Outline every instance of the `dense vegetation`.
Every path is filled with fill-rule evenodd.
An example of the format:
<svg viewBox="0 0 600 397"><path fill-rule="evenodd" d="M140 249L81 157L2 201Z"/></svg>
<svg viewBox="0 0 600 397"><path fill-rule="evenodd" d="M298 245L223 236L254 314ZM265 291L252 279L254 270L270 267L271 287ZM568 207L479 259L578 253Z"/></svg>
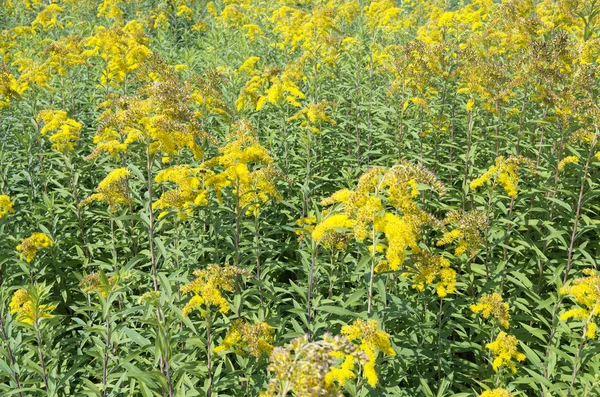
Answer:
<svg viewBox="0 0 600 397"><path fill-rule="evenodd" d="M0 0L0 393L4 396L460 396L501 397L600 396L600 343L596 342L600 300L599 172L600 160L600 0L432 0L216 0Z"/></svg>

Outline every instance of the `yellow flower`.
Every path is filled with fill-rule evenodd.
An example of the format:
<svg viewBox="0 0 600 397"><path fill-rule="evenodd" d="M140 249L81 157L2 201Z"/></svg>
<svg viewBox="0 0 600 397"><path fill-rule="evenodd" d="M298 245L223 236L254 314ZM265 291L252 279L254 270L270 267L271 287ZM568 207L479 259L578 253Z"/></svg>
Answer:
<svg viewBox="0 0 600 397"><path fill-rule="evenodd" d="M488 390L483 392L479 397L512 397L512 393L505 389L496 388L498 389Z"/></svg>
<svg viewBox="0 0 600 397"><path fill-rule="evenodd" d="M22 323L33 325L37 325L39 321L45 319L53 317L51 313L56 307L53 305L41 304L44 292L44 286L36 285L26 289L20 289L15 292L9 304L11 314L16 314L16 320Z"/></svg>
<svg viewBox="0 0 600 397"><path fill-rule="evenodd" d="M334 119L327 115L326 107L333 107L334 103L323 100L318 103L312 103L307 105L288 119L288 121L299 120L303 120L300 126L308 128L310 132L319 134L321 131L321 126L325 123L333 125L337 124Z"/></svg>
<svg viewBox="0 0 600 397"><path fill-rule="evenodd" d="M236 354L243 354L244 348L248 349L250 353L258 359L264 353L269 355L273 349L273 328L264 322L259 322L252 325L243 319L234 320L226 337L221 344L214 349L214 352L221 352L230 349L234 346Z"/></svg>
<svg viewBox="0 0 600 397"><path fill-rule="evenodd" d="M584 322L586 333L586 337L591 338L595 338L596 334L597 325L593 320L594 317L600 316L600 275L593 269L586 269L582 272L587 276L575 279L571 285L561 288L560 293L564 295L569 295L573 297L576 303L584 307L578 307L568 310L560 315L560 319L564 321L570 318L573 318Z"/></svg>
<svg viewBox="0 0 600 397"><path fill-rule="evenodd" d="M314 241L320 242L329 232L337 230L343 228L351 228L355 225L355 221L349 219L347 215L343 214L334 214L329 216L316 225L312 233L312 237Z"/></svg>
<svg viewBox="0 0 600 397"><path fill-rule="evenodd" d="M45 125L40 131L41 135L44 136L50 131L56 131L49 139L53 144L52 148L60 152L65 154L75 149L75 144L79 139L80 132L82 125L78 122L72 119L68 118L67 113L63 111L43 110L38 114L37 119L38 122L43 121Z"/></svg>
<svg viewBox="0 0 600 397"><path fill-rule="evenodd" d="M531 160L522 156L512 156L512 155L507 158L500 156L495 159L495 164L488 169L489 170L470 183L470 189L476 189L482 186L492 180L496 183L499 183L504 189L508 196L516 199L518 190L517 192L518 177L517 172L522 165L527 165L531 174L535 171L535 166Z"/></svg>
<svg viewBox="0 0 600 397"><path fill-rule="evenodd" d="M364 374L369 384L373 387L377 384L378 380L377 374L375 370L375 363L378 351L382 351L386 356L395 356L396 354L392 347L388 334L378 329L378 321L371 319L366 321L358 319L351 325L346 325L342 327L341 332L349 340L356 343L360 351L364 352L367 358L367 361L364 367Z"/></svg>
<svg viewBox="0 0 600 397"><path fill-rule="evenodd" d="M273 160L268 151L259 142L251 123L247 119L235 123L233 132L229 137L230 142L218 150L220 154L203 163L202 167L208 169L219 166L223 168L222 172L213 173L206 178L205 186L214 188L218 199L221 203L223 190L227 187L232 187L232 192L239 201L239 209L245 209L247 215L258 215L261 204L271 199L281 199L281 196L275 184L275 180L279 178L290 181L280 171L271 166ZM255 172L250 169L256 167L260 167Z"/></svg>
<svg viewBox="0 0 600 397"><path fill-rule="evenodd" d="M107 278L104 273L93 272L88 274L83 277L79 285L84 293L89 294L93 292L97 292L105 298L108 296L111 291L115 288L117 281L117 276L113 276Z"/></svg>
<svg viewBox="0 0 600 397"><path fill-rule="evenodd" d="M234 292L234 281L237 277L242 276L250 277L249 272L237 267L227 265L223 267L216 265L210 265L204 270L197 270L193 273L196 278L191 282L181 287L181 292L186 293L193 293L195 294L183 309L183 316L188 317L192 310L199 308L204 305L205 309L209 310L211 306L218 306L221 313L228 313L230 309L229 304L222 294L221 291Z"/></svg>
<svg viewBox="0 0 600 397"><path fill-rule="evenodd" d="M200 187L201 183L206 171L201 168L193 168L188 165L177 165L160 171L155 178L156 183L174 183L177 189L163 191L161 196L152 206L153 210L170 208L177 211L180 218L185 219L191 214L194 206L202 206L208 204L206 197L206 191Z"/></svg>
<svg viewBox="0 0 600 397"><path fill-rule="evenodd" d="M84 206L95 201L108 202L110 210L114 212L117 205L127 204L131 202L129 194L127 179L129 172L126 168L120 168L112 171L99 183L94 194L88 197L80 203L80 206Z"/></svg>
<svg viewBox="0 0 600 397"><path fill-rule="evenodd" d="M39 249L43 249L54 246L53 242L46 234L38 232L34 232L30 237L22 239L20 244L16 248L19 252L21 250L20 257L25 259L27 262L31 262L33 260Z"/></svg>
<svg viewBox="0 0 600 397"><path fill-rule="evenodd" d="M517 351L518 340L515 336L509 335L502 331L498 335L495 341L486 345L486 347L491 351L494 356L494 360L492 364L493 370L498 371L503 366L507 366L514 373L516 373L516 367L512 360L513 358L519 362L523 361L527 358L524 354Z"/></svg>
<svg viewBox="0 0 600 397"><path fill-rule="evenodd" d="M562 172L567 164L575 163L579 163L579 158L576 156L567 156L560 161L558 165L558 170Z"/></svg>
<svg viewBox="0 0 600 397"><path fill-rule="evenodd" d="M410 277L413 283L412 287L422 291L426 285L436 282L436 291L439 297L444 298L447 294L455 292L456 276L456 271L450 268L450 264L449 260L440 255L434 255L427 251L420 250L414 252L414 262L413 266L414 272L412 273L407 272L402 274L405 277Z"/></svg>
<svg viewBox="0 0 600 397"><path fill-rule="evenodd" d="M474 106L474 101L471 99L469 99L466 105L466 108L467 112L471 112L473 110Z"/></svg>
<svg viewBox="0 0 600 397"><path fill-rule="evenodd" d="M509 307L508 303L504 303L500 294L496 293L488 294L481 297L478 304L471 305L471 310L475 313L481 313L482 316L487 319L491 315L496 318L505 329L509 329L509 319L510 321Z"/></svg>
<svg viewBox="0 0 600 397"><path fill-rule="evenodd" d="M354 379L358 375L354 372L356 364L363 365L366 372L366 354L344 337L325 334L321 340L309 341L306 336L296 338L284 347L277 347L272 350L269 359L268 371L271 375L266 391L259 396L270 397L289 395L291 391L295 396L341 396L341 389L347 380Z"/></svg>
<svg viewBox="0 0 600 397"><path fill-rule="evenodd" d="M1 219L8 213L12 213L14 212L13 205L12 201L11 201L9 196L5 195L0 195L0 219Z"/></svg>
<svg viewBox="0 0 600 397"><path fill-rule="evenodd" d="M443 237L435 243L439 246L453 243L454 241L458 241L454 254L456 257L468 252L470 256L474 256L481 245L483 241L482 232L487 225L487 220L485 214L481 211L471 211L467 212L461 211L451 211L446 216L443 222L445 226L449 224L455 225L455 229L444 233Z"/></svg>

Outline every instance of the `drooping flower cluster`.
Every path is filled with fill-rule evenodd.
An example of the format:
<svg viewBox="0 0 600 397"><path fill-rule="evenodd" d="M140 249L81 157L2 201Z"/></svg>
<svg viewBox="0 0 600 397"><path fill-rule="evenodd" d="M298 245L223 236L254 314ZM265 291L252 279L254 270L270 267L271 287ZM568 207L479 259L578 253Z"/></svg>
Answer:
<svg viewBox="0 0 600 397"><path fill-rule="evenodd" d="M36 120L39 122L43 121L44 125L40 131L41 135L45 136L50 130L55 132L51 135L49 139L53 144L52 148L57 151L65 154L74 150L76 142L79 140L80 131L82 127L81 123L69 118L65 111L42 110L38 115Z"/></svg>
<svg viewBox="0 0 600 397"><path fill-rule="evenodd" d="M513 396L511 392L505 389L497 388L496 389L484 391L479 397L511 397Z"/></svg>
<svg viewBox="0 0 600 397"><path fill-rule="evenodd" d="M517 188L519 180L517 172L521 166L527 166L532 175L535 171L535 166L531 160L522 156L510 156L507 158L503 156L498 156L495 161L495 165L493 165L483 174L478 178L472 181L470 185L470 189L476 189L491 181L495 185L496 183L501 185L505 191L507 195L513 198L517 197L518 190Z"/></svg>
<svg viewBox="0 0 600 397"><path fill-rule="evenodd" d="M335 230L336 227L343 228L345 224L349 229L354 225L350 222L347 222L347 217L342 214L332 214L330 217L319 223L319 229L314 235L317 219L315 216L311 216L298 219L296 223L299 228L295 231L299 237L299 241L303 240L305 236L310 236L326 249L341 251L346 247L350 238L350 236L342 231L339 232Z"/></svg>
<svg viewBox="0 0 600 397"><path fill-rule="evenodd" d="M513 373L517 372L515 364L512 360L514 359L519 362L523 361L527 358L524 354L517 351L518 341L515 336L507 334L503 331L498 334L496 341L486 344L486 348L490 350L494 357L492 365L493 369L497 371L504 366L508 367Z"/></svg>
<svg viewBox="0 0 600 397"><path fill-rule="evenodd" d="M23 288L16 291L15 292L9 304L10 312L12 315L16 314L16 320L22 323L32 325L37 324L41 320L53 317L52 311L56 308L54 305L42 303L42 296L44 292L44 287L40 285L36 285L26 289Z"/></svg>
<svg viewBox="0 0 600 397"><path fill-rule="evenodd" d="M281 178L285 179L281 172L270 166L273 160L267 150L259 142L250 122L244 119L233 126L233 132L229 135L230 142L218 150L220 154L201 165L205 168L220 167L222 171L207 176L205 185L214 189L220 202L223 191L227 186L233 189L232 193L239 199L239 209L246 209L246 214L257 214L261 204L272 198L278 199L282 198L275 185L275 178Z"/></svg>
<svg viewBox="0 0 600 397"><path fill-rule="evenodd" d="M85 294L98 293L105 299L116 286L118 277L116 276L107 277L103 272L95 272L85 275L81 280L79 285L82 290Z"/></svg>
<svg viewBox="0 0 600 397"><path fill-rule="evenodd" d="M586 276L575 279L572 284L561 288L560 293L564 295L571 295L577 304L583 306L568 310L560 315L560 319L564 321L571 318L578 320L583 321L586 327L586 331L585 336L591 339L596 337L597 324L592 318L600 316L600 275L595 269L585 269L583 272Z"/></svg>
<svg viewBox="0 0 600 397"><path fill-rule="evenodd" d="M191 312L195 309L199 309L204 316L209 310L211 306L217 306L220 313L228 313L230 309L229 303L222 294L222 291L233 292L235 285L235 280L240 276L250 277L250 273L243 269L233 266L227 265L223 267L216 265L209 265L206 269L200 270L195 270L193 274L196 278L191 282L181 287L181 292L194 294L190 300L184 307L182 311L184 316L188 317Z"/></svg>
<svg viewBox="0 0 600 397"><path fill-rule="evenodd" d="M0 109L8 107L10 103L13 98L17 98L23 90L19 88L19 82L15 77L10 71L7 65L5 65L0 59Z"/></svg>
<svg viewBox="0 0 600 397"><path fill-rule="evenodd" d="M558 169L559 171L563 171L566 165L569 164L579 163L579 157L575 156L567 156L560 161L558 165Z"/></svg>
<svg viewBox="0 0 600 397"><path fill-rule="evenodd" d="M454 254L456 257L466 253L473 257L483 242L482 233L487 225L487 220L485 214L481 211L474 210L466 212L462 211L452 211L448 213L443 221L444 225L451 225L455 226L452 230L445 232L441 239L436 242L436 246L448 245L457 242Z"/></svg>
<svg viewBox="0 0 600 397"><path fill-rule="evenodd" d="M130 200L127 179L129 172L126 168L120 168L112 171L99 183L96 189L96 193L92 194L80 203L80 206L84 206L93 202L98 201L108 203L110 211L114 212L118 205L126 204L132 201Z"/></svg>
<svg viewBox="0 0 600 397"><path fill-rule="evenodd" d="M38 250L47 248L52 247L54 243L46 234L39 232L34 232L30 237L22 239L20 244L16 248L20 253L20 257L30 263L34 258L38 251Z"/></svg>
<svg viewBox="0 0 600 397"><path fill-rule="evenodd" d="M322 126L325 123L332 125L336 125L336 121L327 114L326 107L333 107L334 103L324 100L323 100L318 103L312 103L307 105L301 109L295 114L288 119L287 121L302 120L300 127L308 129L311 133L320 134Z"/></svg>
<svg viewBox="0 0 600 397"><path fill-rule="evenodd" d="M300 397L344 397L340 389L347 380L356 379L355 367L366 362L366 354L344 337L327 334L320 340L310 342L307 336L296 338L284 347L275 347L270 356L268 370L271 376L267 386L267 390L261 393L260 397L276 397L285 396L291 394Z"/></svg>
<svg viewBox="0 0 600 397"><path fill-rule="evenodd" d="M185 219L191 214L194 206L202 206L208 203L206 190L202 188L202 179L207 171L201 168L193 168L188 165L178 165L160 171L155 178L156 183L164 183L168 182L176 185L175 189L164 191L159 199L153 204L152 208L164 210L158 216L159 219L168 214L167 209L175 210L180 218Z"/></svg>
<svg viewBox="0 0 600 397"><path fill-rule="evenodd" d="M497 319L502 326L508 330L509 326L510 315L509 310L509 304L504 302L501 295L495 292L490 294L484 295L480 298L477 304L471 305L471 310L475 313L480 314L486 319L490 317L490 315Z"/></svg>
<svg viewBox="0 0 600 397"><path fill-rule="evenodd" d="M364 366L364 375L369 383L373 388L378 382L378 377L375 368L375 362L377 357L377 353L381 351L386 355L392 357L397 354L391 346L389 335L385 332L378 329L379 324L376 320L370 319L366 321L358 319L351 325L346 325L342 327L341 334L357 345L360 351L366 355L367 361Z"/></svg>
<svg viewBox="0 0 600 397"><path fill-rule="evenodd" d="M255 64L259 60L256 56L247 60L240 68L240 72L250 73L252 77L247 81L236 101L237 110L239 111L250 106L259 112L268 103L275 105L281 102L285 101L296 107L300 106L299 100L305 97L297 85L297 82L302 79L303 75L299 72L299 68L289 64L285 69L281 70L276 68L266 68L262 70L255 69Z"/></svg>
<svg viewBox="0 0 600 397"><path fill-rule="evenodd" d="M351 229L358 240L379 239L379 234L383 234L384 239L378 240L378 247L385 250L385 259L376 267L376 271L397 270L403 263L409 248L414 254L422 251L418 245L421 227L428 223L438 226L439 222L420 207L415 200L418 196L418 183L427 184L440 194L445 192L444 187L431 172L420 166L405 161L401 161L389 169L382 167L375 167L360 176L356 190L342 189L323 201L321 205L328 206L339 203L340 207L333 208L313 230L312 235L314 240L319 241L330 231L342 232L343 229Z"/></svg>
<svg viewBox="0 0 600 397"><path fill-rule="evenodd" d="M2 219L6 214L15 212L14 211L13 207L13 203L8 195L0 195L0 219Z"/></svg>
<svg viewBox="0 0 600 397"><path fill-rule="evenodd" d="M240 319L233 321L228 333L220 345L215 348L213 352L222 352L233 348L236 354L243 355L246 348L251 354L258 359L263 353L269 355L273 349L273 335L274 331L271 326L264 322L259 322L252 324L247 321Z"/></svg>
<svg viewBox="0 0 600 397"><path fill-rule="evenodd" d="M82 53L83 58L89 58L100 57L105 63L106 67L101 77L101 83L104 87L108 85L119 86L123 83L128 75L139 68L143 63L151 57L152 51L147 47L148 41L142 25L139 21L133 20L121 28L117 26L109 29L103 26L97 26L94 34L84 41L84 46L89 48Z"/></svg>
<svg viewBox="0 0 600 397"><path fill-rule="evenodd" d="M427 251L422 250L414 253L413 257L412 272L403 273L403 276L411 279L413 287L421 291L427 286L436 282L436 291L438 296L442 298L447 296L447 294L455 292L456 276L456 271L450 268L450 261L446 258L440 255L434 255Z"/></svg>

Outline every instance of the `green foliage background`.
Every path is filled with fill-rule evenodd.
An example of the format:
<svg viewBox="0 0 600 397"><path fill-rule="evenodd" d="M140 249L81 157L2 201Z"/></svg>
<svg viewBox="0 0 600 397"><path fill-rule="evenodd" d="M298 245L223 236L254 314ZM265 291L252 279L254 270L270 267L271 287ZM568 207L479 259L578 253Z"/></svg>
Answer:
<svg viewBox="0 0 600 397"><path fill-rule="evenodd" d="M307 95L303 104L331 101L328 113L337 123L323 123L321 134L309 134L295 122L287 121L297 110L289 102L237 110L235 102L248 78L235 70L253 55L261 58L256 68L283 68L304 53L302 48L281 50L270 45L279 37L268 26L269 14L258 21L265 34L252 41L241 27L227 24L209 14L205 1L190 1L191 19L177 16L179 1L121 1L122 18L97 17L99 1L63 2L59 19L65 26L22 35L8 51L7 64L24 52L43 63L49 42L71 35L90 37L96 25L110 26L138 18L145 26L150 48L170 65L187 64L181 80L204 77L220 92L233 120L250 119L279 169L291 180L277 182L283 199L263 205L258 222L251 216L241 216L239 265L254 273L257 260L262 264L262 280L249 279L237 293L228 295L233 311L214 317L212 342L208 346L205 324L200 316L183 317L181 310L189 298L178 291L196 268L235 262L236 205L229 194L221 204L214 197L184 222L172 214L156 221L154 238L163 322L157 320L155 309L137 300L152 288L148 235L149 217L144 152L130 151L128 165L133 204L112 214L100 203L80 210L88 248L82 243L76 203L89 195L106 174L121 164L107 156L88 162L106 89L99 84L104 65L98 60L71 69L67 80L56 75L49 81L53 91L33 87L0 112L0 193L10 195L16 211L0 220L1 314L3 329L0 363L1 395L102 396L102 364L106 346L105 317L110 310L108 396L166 396L167 384L160 357L168 350L174 396L224 396L257 396L268 380L267 359L231 353L213 355L212 383L208 377L207 352L221 342L237 315L252 321L264 320L275 329L275 345L282 346L299 335L333 333L356 318L376 318L391 338L397 357L378 357L379 384L376 388L347 382L345 396L475 396L489 388L505 386L516 396L568 396L574 365L578 368L572 396L599 396L600 346L594 338L582 345L582 322L558 320L558 315L574 304L559 294L572 244L571 280L587 268L598 268L600 191L597 159L585 167L589 146L568 143L568 136L582 128L598 136L598 61L583 66L577 61L584 41L597 39L594 21L600 9L589 1L578 1L571 11L587 22L584 36L559 27L533 34L525 46L492 53L490 41L460 41L485 55L471 57L450 34L442 41L445 63L420 67L422 83L402 93L388 89L396 76L375 61L377 46L400 45L392 58L423 34L418 28L438 19L434 2L400 4L400 20L411 21L388 35L368 29L367 1L358 1L359 14L351 23L332 27L327 36L357 38L360 51L341 51L333 65L316 58L305 62L300 89ZM351 241L347 249L333 255L325 249L316 252L310 321L306 313L312 246L309 239L298 240L296 219L321 213L320 200L343 188L355 188L358 177L372 166L392 166L401 158L426 166L447 186L445 196L433 195L421 185L420 205L440 220L452 209L478 209L490 214L489 230L481 230L486 240L474 258L452 256L452 250L434 247L437 236L425 233L422 243L448 257L457 273L457 292L440 299L431 285L418 292L399 271L376 275L373 312L367 316L366 302L371 257L364 242ZM495 374L486 347L493 332L491 324L472 313L469 307L483 294L497 291L510 304L511 328L527 358L514 375L507 371ZM45 391L35 332L17 323L7 307L13 292L34 280L48 285L48 301L57 305L54 317L43 322L41 337L49 388ZM468 183L487 170L497 156L518 154L528 157L537 165L535 175L520 174L518 197L513 201L500 188L471 190ZM62 109L84 126L76 150L67 157L53 150L34 118L40 109ZM30 25L44 5L4 0L0 2L0 38L15 27ZM127 275L110 302L84 293L78 285L85 274L100 270L111 276L117 269ZM535 13L537 2L513 1L490 5L492 22L507 12L515 29L542 17ZM34 231L46 232L56 246L38 253L31 265L21 259L14 248ZM216 155L231 127L230 120L215 113L202 117L202 126L219 143L206 145L206 158ZM506 100L457 91L468 79L483 79L491 91L511 90ZM322 12L328 2L286 2L310 13ZM557 72L558 53L566 53L574 73ZM107 90L116 96L135 93L136 81ZM276 2L232 3L245 13L249 6L271 10ZM557 164L568 154L583 159L558 173ZM525 16L510 7L536 3ZM167 21L155 28L155 18L164 12ZM198 165L190 156L181 155L179 162ZM468 5L460 2L445 10L464 10ZM157 157L153 164L154 176L163 166ZM421 108L412 98L425 98L427 105ZM473 112L466 111L467 100L474 99ZM306 179L307 147L311 171ZM13 370L19 375L20 389L14 383ZM556 12L565 12L564 2L558 2ZM585 72L587 80L580 84L577 75ZM547 68L525 62L534 58ZM219 14L227 4L216 3Z"/></svg>

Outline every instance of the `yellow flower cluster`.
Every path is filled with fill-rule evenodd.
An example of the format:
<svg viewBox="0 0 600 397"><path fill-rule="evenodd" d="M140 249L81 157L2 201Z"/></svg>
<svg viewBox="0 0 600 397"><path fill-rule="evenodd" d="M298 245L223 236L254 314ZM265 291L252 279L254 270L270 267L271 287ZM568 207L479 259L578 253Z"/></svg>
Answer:
<svg viewBox="0 0 600 397"><path fill-rule="evenodd" d="M97 145L92 152L86 157L89 160L94 159L102 153L108 153L112 156L115 156L119 153L126 152L130 144L135 143L141 136L141 131L131 128L126 128L124 134L121 134L116 130L111 127L107 127L98 131L94 137L93 143Z"/></svg>
<svg viewBox="0 0 600 397"><path fill-rule="evenodd" d="M31 262L33 260L39 249L44 249L50 247L54 245L53 241L45 234L40 232L34 232L30 237L22 239L20 244L16 248L19 252L21 250L20 257L25 259L27 262Z"/></svg>
<svg viewBox="0 0 600 397"><path fill-rule="evenodd" d="M259 60L255 57L247 60L240 69L241 72L249 73L253 76L246 83L242 89L236 103L237 110L240 111L248 106L252 106L255 110L259 111L268 103L275 105L285 100L287 102L296 107L300 106L298 100L306 98L296 83L304 76L299 72L299 68L293 65L289 65L282 71L276 68L266 68L263 70L255 70L255 64Z"/></svg>
<svg viewBox="0 0 600 397"><path fill-rule="evenodd" d="M334 103L324 100L323 100L318 103L312 103L307 105L287 120L289 121L302 120L300 127L305 127L311 132L317 134L321 134L321 125L325 123L333 125L337 124L334 119L327 115L326 107L333 107Z"/></svg>
<svg viewBox="0 0 600 397"><path fill-rule="evenodd" d="M37 285L29 289L20 289L15 292L9 304L10 312L12 315L16 314L16 320L22 323L32 325L36 324L41 320L53 317L51 313L56 307L54 305L42 304L40 301L43 290L43 287Z"/></svg>
<svg viewBox="0 0 600 397"><path fill-rule="evenodd" d="M177 187L176 189L164 191L159 199L152 206L153 209L172 209L177 211L180 218L185 219L192 214L193 206L202 206L208 203L206 196L207 192L201 188L201 175L207 171L200 168L193 168L188 165L178 165L160 171L155 178L156 183L163 183L167 182L174 183ZM168 214L168 211L162 211L158 217L159 219Z"/></svg>
<svg viewBox="0 0 600 397"><path fill-rule="evenodd" d="M128 186L127 178L129 175L129 171L125 168L120 168L112 171L99 183L96 189L96 193L92 194L80 203L80 206L84 206L96 201L104 202L108 203L111 212L115 212L117 205L127 204L131 202Z"/></svg>
<svg viewBox="0 0 600 397"><path fill-rule="evenodd" d="M535 172L535 166L531 160L522 156L512 156L512 155L507 158L503 156L496 157L495 165L491 166L488 170L478 178L472 181L470 184L470 189L476 189L491 181L493 181L494 186L497 183L503 187L508 196L515 198L517 197L517 187L519 179L517 173L520 167L524 165L528 166L530 174Z"/></svg>
<svg viewBox="0 0 600 397"><path fill-rule="evenodd" d="M498 335L495 341L486 345L486 348L490 350L494 356L492 366L495 371L498 371L501 367L506 366L514 373L516 373L516 367L512 359L514 359L519 362L523 361L527 358L524 354L517 351L518 340L515 336L509 335L502 331Z"/></svg>
<svg viewBox="0 0 600 397"><path fill-rule="evenodd" d="M423 251L414 252L413 272L402 273L404 277L411 278L413 283L412 287L422 291L426 285L432 284L436 279L436 291L438 296L442 298L447 296L447 294L456 292L456 271L450 268L450 264L449 260L440 255L434 255L427 251Z"/></svg>
<svg viewBox="0 0 600 397"><path fill-rule="evenodd" d="M511 392L505 389L497 388L496 389L484 391L479 397L511 397L513 396Z"/></svg>
<svg viewBox="0 0 600 397"><path fill-rule="evenodd" d="M498 320L501 325L508 330L510 317L509 310L509 304L504 302L501 295L495 292L490 294L485 295L480 298L477 304L471 305L471 310L475 313L480 313L486 320L491 315Z"/></svg>
<svg viewBox="0 0 600 397"><path fill-rule="evenodd" d="M51 43L45 50L48 57L45 63L50 69L56 72L59 76L63 77L67 75L67 69L80 65L87 65L87 61L83 58L81 45L83 39L75 36L68 36L68 37Z"/></svg>
<svg viewBox="0 0 600 397"><path fill-rule="evenodd" d="M591 339L596 337L597 323L591 319L600 315L600 276L595 269L586 269L583 271L586 276L575 279L572 284L561 288L560 293L565 295L569 295L573 297L576 303L583 306L578 308L571 309L561 314L560 319L565 320L572 318L583 321L586 327L586 337Z"/></svg>
<svg viewBox="0 0 600 397"><path fill-rule="evenodd" d="M14 211L13 207L13 203L8 195L0 195L0 219L2 219L6 214L15 212Z"/></svg>
<svg viewBox="0 0 600 397"><path fill-rule="evenodd" d="M117 281L117 276L106 277L106 275L102 272L94 272L86 275L81 280L79 285L82 290L85 294L90 294L94 292L99 293L102 297L106 298L110 293L116 287Z"/></svg>
<svg viewBox="0 0 600 397"><path fill-rule="evenodd" d="M314 227L311 235L313 239L318 242L322 240L332 232L339 231L342 229L351 229L355 226L356 222L348 217L346 214L337 214L333 213L328 216Z"/></svg>
<svg viewBox="0 0 600 397"><path fill-rule="evenodd" d="M366 355L367 359L363 372L369 384L373 387L378 383L378 377L375 368L375 363L378 351L382 351L386 356L395 356L396 354L392 347L388 334L378 329L378 321L371 319L366 321L358 319L351 325L346 325L342 327L341 334L357 345L360 351Z"/></svg>
<svg viewBox="0 0 600 397"><path fill-rule="evenodd" d="M104 86L110 85L117 86L124 82L128 74L138 69L147 60L151 57L152 52L147 46L148 41L145 35L144 29L142 25L139 21L133 20L121 28L116 26L110 29L103 26L97 26L94 35L87 38L84 42L84 47L90 48L81 54L85 58L101 57L107 65L101 77L101 84Z"/></svg>
<svg viewBox="0 0 600 397"><path fill-rule="evenodd" d="M197 270L193 273L196 278L191 282L181 287L181 292L186 293L194 293L194 295L184 307L182 311L184 316L188 317L193 310L204 306L205 310L200 309L203 316L210 311L210 306L218 306L221 313L228 313L230 309L229 302L222 296L222 291L234 292L234 281L240 276L250 277L249 271L233 266L227 265L223 267L216 265L209 265L205 270Z"/></svg>
<svg viewBox="0 0 600 397"><path fill-rule="evenodd" d="M222 167L222 171L207 176L205 186L214 188L220 203L222 199L222 190L227 187L232 187L232 193L238 197L240 209L246 209L246 215L258 214L260 205L270 198L280 199L281 197L275 185L275 177L286 179L279 171L270 166L273 160L267 150L259 142L250 122L245 119L233 125L234 131L229 137L230 142L218 150L220 154L203 163L202 167L209 168L217 166ZM261 167L253 172L253 167Z"/></svg>
<svg viewBox="0 0 600 397"><path fill-rule="evenodd" d="M97 12L97 17L105 17L110 19L119 18L123 15L123 12L118 5L122 2L119 0L104 0L98 5Z"/></svg>
<svg viewBox="0 0 600 397"><path fill-rule="evenodd" d="M296 338L284 347L275 347L270 355L268 370L271 376L267 386L267 390L261 393L260 397L273 397L286 395L292 392L297 396L328 397L341 395L341 389L346 381L356 378L355 367L357 363L363 365L366 361L365 353L361 351L345 337L326 334L320 341L309 341L307 336Z"/></svg>
<svg viewBox="0 0 600 397"><path fill-rule="evenodd" d="M387 169L383 167L375 167L364 173L359 179L356 190L343 189L322 201L322 205L329 206L337 203L341 204L342 213L332 212L314 227L312 238L318 241L328 232L343 228L352 229L357 240L372 239L383 233L385 240L386 261L382 261L376 268L377 272L389 270L396 270L403 264L408 248L414 253L419 253L420 228L427 223L438 224L434 217L422 210L415 201L418 196L418 183L427 184L440 193L444 193L444 187L431 172L420 166L401 160L397 165Z"/></svg>
<svg viewBox="0 0 600 397"><path fill-rule="evenodd" d="M352 228L353 223L348 221L344 214L334 214L327 218L331 218L319 223L319 230L316 230L315 224L318 222L315 216L311 216L298 219L296 222L299 228L296 230L296 234L299 235L299 242L303 239L305 235L311 236L316 242L327 249L340 251L346 247L349 239L348 235L342 231L337 231L338 228Z"/></svg>
<svg viewBox="0 0 600 397"><path fill-rule="evenodd" d="M454 243L456 240L457 244L454 253L456 257L468 252L471 257L475 255L483 242L482 231L487 227L487 220L484 212L474 210L469 212L459 211L452 211L448 213L443 221L444 225L454 225L454 229L446 232L436 243L437 246L440 246Z"/></svg>
<svg viewBox="0 0 600 397"><path fill-rule="evenodd" d="M19 86L19 83L15 77L4 63L0 62L0 109L8 107L12 99L19 96L23 91Z"/></svg>
<svg viewBox="0 0 600 397"><path fill-rule="evenodd" d="M18 85L15 89L20 95L32 87L37 87L44 90L53 91L49 84L52 78L52 75L50 67L47 62L41 63L24 55L13 62L13 65L18 66L18 71L20 75L18 79Z"/></svg>
<svg viewBox="0 0 600 397"><path fill-rule="evenodd" d="M567 156L560 161L558 165L558 170L562 172L567 164L575 163L579 163L579 157L575 156Z"/></svg>
<svg viewBox="0 0 600 397"><path fill-rule="evenodd" d="M213 352L221 352L233 348L236 354L243 354L245 347L257 360L264 353L268 355L273 351L273 328L264 322L260 322L253 324L241 319L238 319L233 321L228 333L220 345L215 348Z"/></svg>
<svg viewBox="0 0 600 397"><path fill-rule="evenodd" d="M50 30L56 27L63 29L63 23L57 20L58 15L65 11L57 4L49 4L46 8L38 13L35 19L31 24L32 28L36 29L40 27L46 30Z"/></svg>
<svg viewBox="0 0 600 397"><path fill-rule="evenodd" d="M74 150L75 148L75 144L79 139L80 132L82 125L78 122L68 117L66 111L43 110L38 114L37 119L38 122L43 121L44 125L40 131L41 135L44 136L50 131L56 131L49 139L53 144L52 148L64 154Z"/></svg>

